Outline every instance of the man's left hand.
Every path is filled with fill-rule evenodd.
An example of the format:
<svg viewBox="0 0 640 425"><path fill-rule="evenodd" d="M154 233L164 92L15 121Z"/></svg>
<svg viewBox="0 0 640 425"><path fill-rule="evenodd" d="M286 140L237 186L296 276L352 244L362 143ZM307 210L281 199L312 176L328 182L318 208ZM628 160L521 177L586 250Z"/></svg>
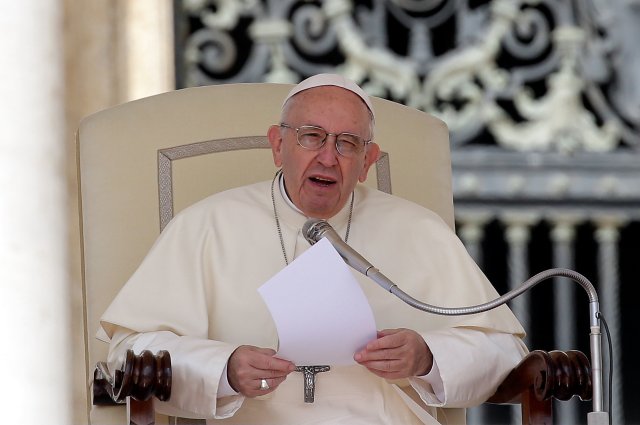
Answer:
<svg viewBox="0 0 640 425"><path fill-rule="evenodd" d="M354 355L354 360L376 375L386 379L399 379L427 374L431 370L433 363L433 356L423 337L411 329L388 329L378 331L378 338L368 343L364 349Z"/></svg>

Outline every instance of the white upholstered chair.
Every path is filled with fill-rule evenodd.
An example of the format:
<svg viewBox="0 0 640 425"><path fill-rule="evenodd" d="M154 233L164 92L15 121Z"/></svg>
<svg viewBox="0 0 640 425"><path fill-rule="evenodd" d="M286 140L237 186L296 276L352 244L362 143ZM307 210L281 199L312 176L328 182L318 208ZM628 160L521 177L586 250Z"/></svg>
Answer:
<svg viewBox="0 0 640 425"><path fill-rule="evenodd" d="M78 170L80 189L84 310L85 314L86 374L88 384L92 381L96 363L107 358L108 345L96 338L100 316L141 261L162 229L176 212L211 194L225 189L272 178L275 171L265 134L269 125L278 122L282 100L292 86L272 84L237 84L184 89L131 102L91 115L82 121L77 132ZM422 112L385 100L373 98L377 118L375 139L383 152L367 183L423 205L437 212L450 226L454 226L448 132L444 123ZM591 393L588 360L580 353L575 354L535 352L518 366L492 398L494 402L522 402L523 423L547 423L551 416L551 398L567 399L576 394L587 400ZM123 406L109 407L93 407L90 388L86 407L91 424L121 424L128 421ZM168 423L168 418L156 417L157 423Z"/></svg>
<svg viewBox="0 0 640 425"><path fill-rule="evenodd" d="M82 120L77 133L78 162L81 208L83 285L84 291L87 382L91 382L96 362L106 359L108 345L96 338L100 317L116 294L141 261L164 226L177 211L213 193L229 188L272 178L275 170L266 136L267 126L278 122L282 101L292 86L275 84L235 84L184 89L130 102L92 115ZM386 100L373 98L377 118L375 138L383 153L366 183L424 205L437 212L450 226L454 226L448 132L444 123L422 112ZM122 423L126 420L122 407L93 407L89 395L88 408L92 424Z"/></svg>

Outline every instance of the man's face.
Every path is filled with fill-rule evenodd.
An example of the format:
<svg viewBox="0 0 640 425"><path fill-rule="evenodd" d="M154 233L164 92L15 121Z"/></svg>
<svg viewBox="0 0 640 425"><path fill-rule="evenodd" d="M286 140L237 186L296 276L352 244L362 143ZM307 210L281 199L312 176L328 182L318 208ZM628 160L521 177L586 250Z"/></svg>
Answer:
<svg viewBox="0 0 640 425"><path fill-rule="evenodd" d="M294 204L308 217L328 219L338 213L347 202L358 181L362 182L366 180L369 167L377 160L379 149L377 145L371 143L360 153L354 157L345 157L339 154L335 146L335 136L329 136L324 145L318 150L308 150L298 145L294 129L272 126L268 133L275 165L282 168L287 193ZM355 94L345 89L332 86L324 86L306 90L297 94L289 100L283 112L282 122L296 128L306 125L322 127L328 132L336 134L346 132L361 136L365 140L372 138L369 111L361 99Z"/></svg>

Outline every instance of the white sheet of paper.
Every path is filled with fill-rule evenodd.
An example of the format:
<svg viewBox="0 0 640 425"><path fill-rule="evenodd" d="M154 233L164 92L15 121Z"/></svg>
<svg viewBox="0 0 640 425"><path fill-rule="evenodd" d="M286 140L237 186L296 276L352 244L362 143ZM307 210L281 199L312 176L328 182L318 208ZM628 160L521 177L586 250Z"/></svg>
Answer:
<svg viewBox="0 0 640 425"><path fill-rule="evenodd" d="M326 239L322 239L263 285L258 290L268 307L276 325L279 339L278 357L290 360L297 365L343 365L354 364L353 355L376 337L376 328L374 316L367 299L349 267Z"/></svg>

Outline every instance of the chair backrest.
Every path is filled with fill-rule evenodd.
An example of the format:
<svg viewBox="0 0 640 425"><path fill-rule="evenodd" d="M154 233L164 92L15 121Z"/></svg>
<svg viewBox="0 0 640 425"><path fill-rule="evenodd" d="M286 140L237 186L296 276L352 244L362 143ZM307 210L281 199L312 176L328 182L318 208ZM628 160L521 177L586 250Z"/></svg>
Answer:
<svg viewBox="0 0 640 425"><path fill-rule="evenodd" d="M82 121L77 133L81 215L87 382L91 380L95 363L106 358L108 346L95 338L100 317L116 294L141 261L165 224L179 210L211 194L225 189L271 178L275 171L265 134L269 125L278 122L282 102L291 85L258 83L212 86L184 89L134 101L93 114ZM444 123L422 112L383 99L373 98L377 118L375 139L384 153L366 183L426 206L436 212L453 228L453 211L448 131Z"/></svg>

